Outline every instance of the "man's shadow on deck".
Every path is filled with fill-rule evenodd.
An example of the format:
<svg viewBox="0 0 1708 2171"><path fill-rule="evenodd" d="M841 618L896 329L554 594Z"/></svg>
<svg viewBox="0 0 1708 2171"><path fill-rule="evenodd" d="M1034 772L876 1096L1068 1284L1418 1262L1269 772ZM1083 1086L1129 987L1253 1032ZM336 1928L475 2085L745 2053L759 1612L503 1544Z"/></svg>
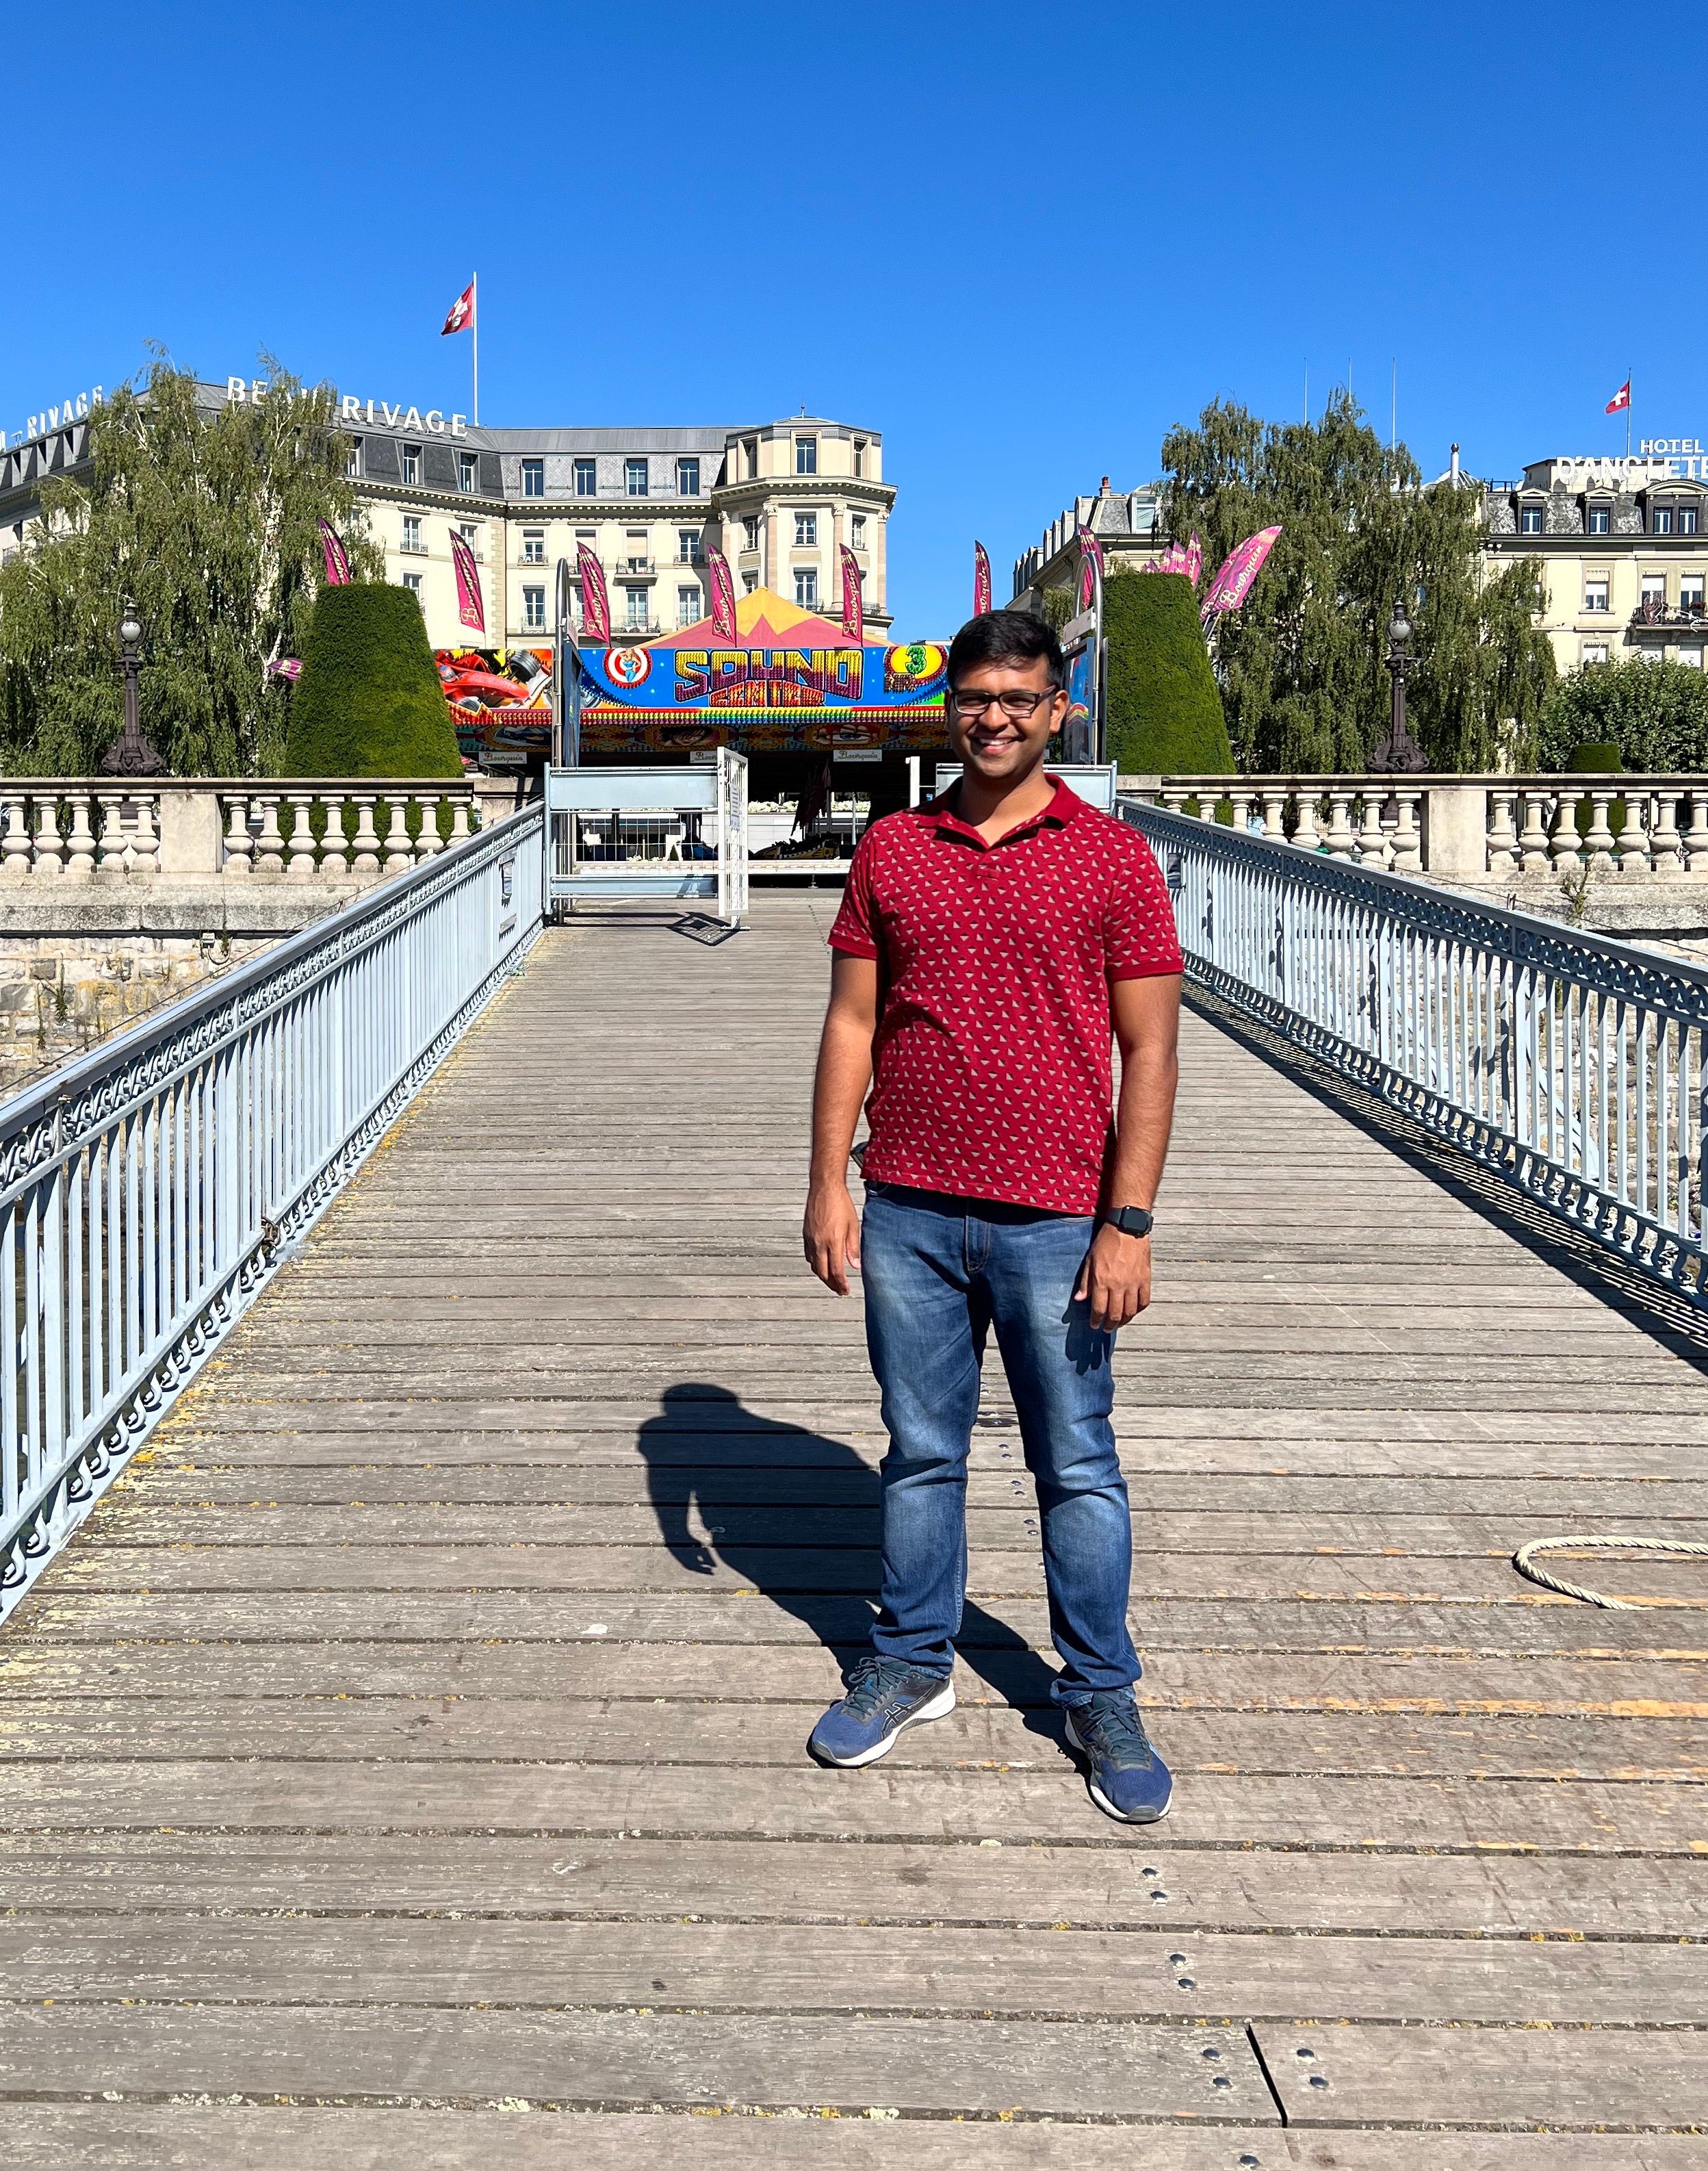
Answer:
<svg viewBox="0 0 1708 2171"><path fill-rule="evenodd" d="M666 1548L690 1572L712 1576L718 1560L750 1587L804 1623L837 1659L844 1672L865 1649L878 1595L880 1516L878 1474L848 1443L802 1428L770 1420L746 1407L732 1391L709 1382L682 1382L664 1391L660 1415L642 1423L636 1443L646 1465L649 1495ZM1053 1670L1025 1636L969 1598L956 1644L960 1660L1020 1714L1029 1730L1060 1740L1061 1718L1049 1701ZM1016 1445L1014 1468L1031 1505L1031 1481ZM1015 1555L1041 1584L1041 1556ZM710 1545L693 1535L690 1510L696 1509Z"/></svg>

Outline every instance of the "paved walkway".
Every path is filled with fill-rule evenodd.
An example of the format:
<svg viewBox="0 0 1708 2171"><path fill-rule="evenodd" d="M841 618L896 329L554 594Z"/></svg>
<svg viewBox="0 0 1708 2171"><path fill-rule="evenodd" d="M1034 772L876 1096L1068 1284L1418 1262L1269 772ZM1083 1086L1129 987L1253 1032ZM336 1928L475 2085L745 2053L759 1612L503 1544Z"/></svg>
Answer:
<svg viewBox="0 0 1708 2171"><path fill-rule="evenodd" d="M1525 1537L1577 1530L1702 1530L1708 1417L1700 1361L1433 1174L1209 1021L1191 1021L1153 1313L1123 1337L1120 1417L1138 1538L1134 1614L1156 1734L1180 1775L1175 1815L1149 1835L1114 1826L1091 1807L1050 1713L1036 1530L1004 1391L993 1376L977 1441L961 1709L865 1774L817 1771L801 1745L867 1612L879 1436L857 1310L818 1291L797 1259L806 1096L833 898L763 898L752 931L711 948L653 919L556 934L325 1223L3 1638L0 2158L25 2166L651 2167L685 2142L694 2164L936 2171L1015 2165L1181 2171L1320 2164L1402 2171L1685 2171L1707 2145L1676 2130L1708 2119L1708 1826L1702 1570L1623 1563L1582 1572L1673 1602L1626 1614L1546 1600L1506 1563Z"/></svg>

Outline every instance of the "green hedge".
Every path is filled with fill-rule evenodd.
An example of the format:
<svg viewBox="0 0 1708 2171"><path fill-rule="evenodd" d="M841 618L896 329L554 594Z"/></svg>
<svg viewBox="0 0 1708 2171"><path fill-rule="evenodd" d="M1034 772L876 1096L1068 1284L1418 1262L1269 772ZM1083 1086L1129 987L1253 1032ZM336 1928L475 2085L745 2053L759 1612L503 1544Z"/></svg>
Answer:
<svg viewBox="0 0 1708 2171"><path fill-rule="evenodd" d="M287 775L307 777L457 776L463 773L452 718L436 672L418 599L406 589L380 583L352 583L325 587L316 602L292 706L285 759Z"/></svg>
<svg viewBox="0 0 1708 2171"><path fill-rule="evenodd" d="M1109 581L1105 590L1105 630L1108 643L1108 752L1123 774L1231 774L1235 768L1219 696L1200 624L1197 601L1192 585L1183 574L1127 574Z"/></svg>

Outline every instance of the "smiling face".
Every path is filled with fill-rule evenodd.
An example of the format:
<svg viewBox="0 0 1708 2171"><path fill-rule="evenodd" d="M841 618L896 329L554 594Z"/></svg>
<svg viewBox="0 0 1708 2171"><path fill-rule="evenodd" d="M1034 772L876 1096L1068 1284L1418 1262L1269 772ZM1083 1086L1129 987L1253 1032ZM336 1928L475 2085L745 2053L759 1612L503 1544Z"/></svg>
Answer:
<svg viewBox="0 0 1708 2171"><path fill-rule="evenodd" d="M1068 705L1066 692L1049 685L1049 664L1043 657L972 664L959 677L947 704L946 722L951 746L969 775L1009 786L1026 776L1041 763L1051 736L1059 728ZM1011 714L1000 697L1012 695L1015 708L1030 707L1030 715Z"/></svg>

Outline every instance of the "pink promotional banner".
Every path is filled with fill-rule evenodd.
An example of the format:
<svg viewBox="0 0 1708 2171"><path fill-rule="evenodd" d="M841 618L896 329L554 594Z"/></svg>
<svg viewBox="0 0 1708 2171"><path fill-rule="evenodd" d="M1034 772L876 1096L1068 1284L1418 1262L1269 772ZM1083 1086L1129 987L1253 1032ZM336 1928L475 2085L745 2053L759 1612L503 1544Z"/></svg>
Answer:
<svg viewBox="0 0 1708 2171"><path fill-rule="evenodd" d="M852 549L844 544L840 552L843 585L842 630L845 636L857 646L864 644L864 624L862 580L859 566Z"/></svg>
<svg viewBox="0 0 1708 2171"><path fill-rule="evenodd" d="M1081 528L1079 538L1081 548L1081 573L1079 588L1079 610L1082 613L1093 608L1105 578L1104 556L1100 544L1089 529Z"/></svg>
<svg viewBox="0 0 1708 2171"><path fill-rule="evenodd" d="M1238 546L1223 563L1204 599L1201 613L1207 624L1212 617L1238 608L1245 598L1282 530L1279 525L1259 531Z"/></svg>
<svg viewBox="0 0 1708 2171"><path fill-rule="evenodd" d="M477 632L485 632L484 605L476 558L469 542L455 528L450 531L452 555L457 587L460 624Z"/></svg>
<svg viewBox="0 0 1708 2171"><path fill-rule="evenodd" d="M734 586L731 569L723 554L714 549L707 552L711 619L715 633L719 639L733 641L737 633Z"/></svg>
<svg viewBox="0 0 1708 2171"><path fill-rule="evenodd" d="M975 541L975 571L973 600L973 613L975 616L988 614L992 608L992 585L989 560L984 544Z"/></svg>
<svg viewBox="0 0 1708 2171"><path fill-rule="evenodd" d="M1202 546L1197 533L1192 532L1185 555L1185 563L1182 568L1196 588L1201 576L1202 564Z"/></svg>
<svg viewBox="0 0 1708 2171"><path fill-rule="evenodd" d="M324 562L327 585L350 584L351 576L346 550L335 528L323 517L318 523Z"/></svg>
<svg viewBox="0 0 1708 2171"><path fill-rule="evenodd" d="M584 543L578 546L578 570L581 579L583 631L592 641L608 645L611 636L608 599L601 562L596 554Z"/></svg>

